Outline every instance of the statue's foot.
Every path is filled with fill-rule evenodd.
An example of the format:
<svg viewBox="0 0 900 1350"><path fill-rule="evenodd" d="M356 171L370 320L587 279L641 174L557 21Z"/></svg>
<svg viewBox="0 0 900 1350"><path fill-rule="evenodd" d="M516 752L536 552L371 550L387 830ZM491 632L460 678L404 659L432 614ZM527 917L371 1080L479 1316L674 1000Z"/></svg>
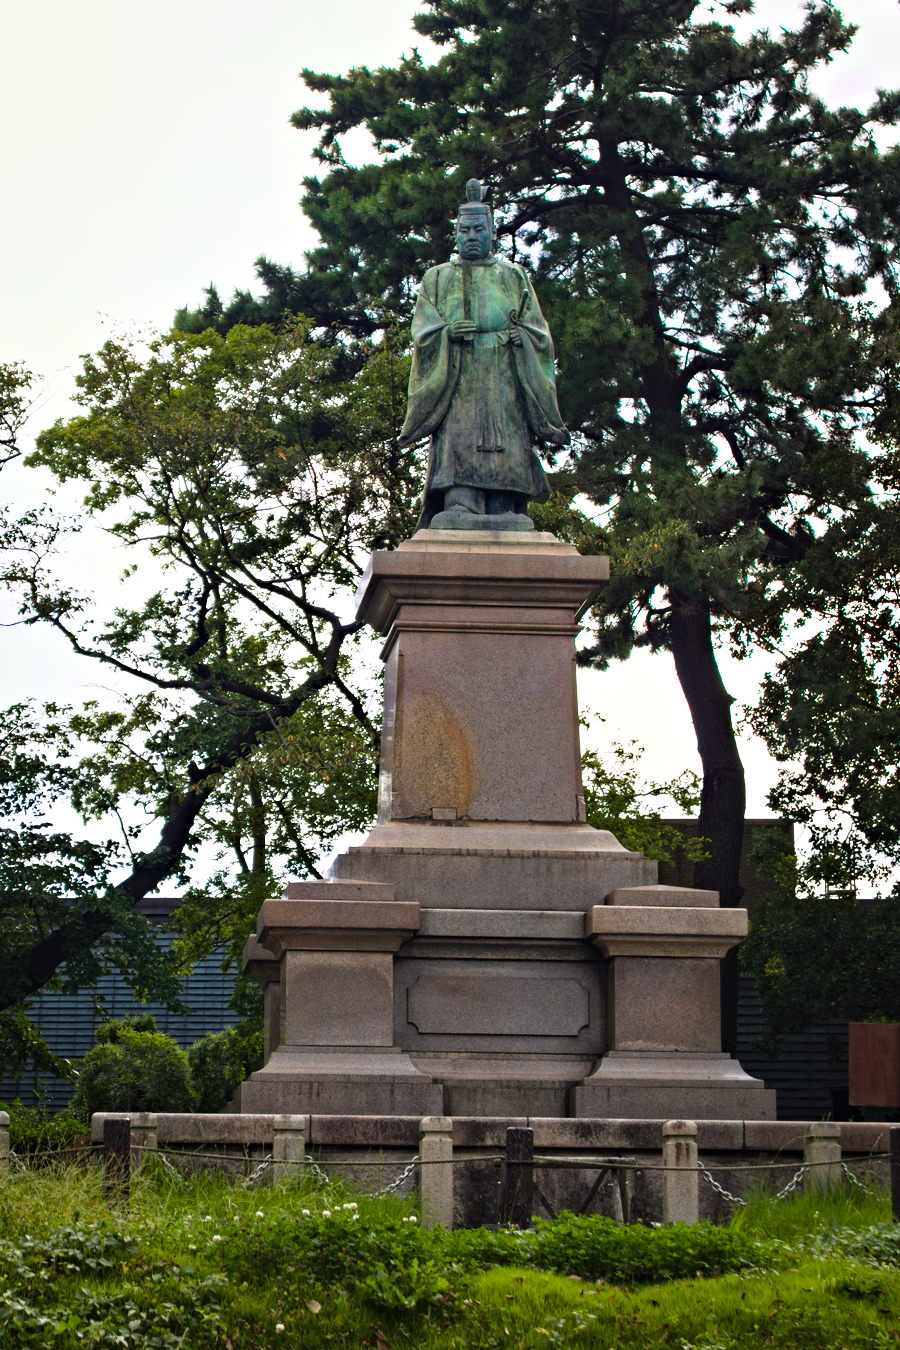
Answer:
<svg viewBox="0 0 900 1350"><path fill-rule="evenodd" d="M428 527L432 529L482 531L517 531L534 531L534 524L529 515L512 512L494 514L490 515L478 514L462 509L451 509L439 512L432 517Z"/></svg>

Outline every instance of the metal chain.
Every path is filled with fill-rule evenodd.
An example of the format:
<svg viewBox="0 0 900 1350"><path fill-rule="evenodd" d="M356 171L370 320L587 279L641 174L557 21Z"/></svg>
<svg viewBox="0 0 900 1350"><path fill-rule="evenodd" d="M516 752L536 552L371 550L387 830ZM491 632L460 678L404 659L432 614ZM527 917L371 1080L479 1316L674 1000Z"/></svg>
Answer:
<svg viewBox="0 0 900 1350"><path fill-rule="evenodd" d="M785 1199L789 1195L795 1191L808 1169L808 1164L801 1164L800 1168L781 1190L776 1193L774 1197L776 1200Z"/></svg>
<svg viewBox="0 0 900 1350"><path fill-rule="evenodd" d="M399 1175L396 1179L388 1184L380 1191L375 1193L379 1197L383 1197L394 1191L399 1191L400 1187L412 1176L419 1162L419 1158L417 1154Z"/></svg>
<svg viewBox="0 0 900 1350"><path fill-rule="evenodd" d="M148 1149L147 1151L153 1153L163 1163L164 1167L174 1175L180 1182L184 1182L185 1178L179 1170L171 1163L166 1155L163 1151L159 1150Z"/></svg>
<svg viewBox="0 0 900 1350"><path fill-rule="evenodd" d="M373 1193L374 1197L382 1197L399 1190L410 1178L419 1164L419 1158L417 1154L397 1177L386 1185L380 1190ZM330 1178L326 1172L310 1154L305 1154L305 1162L316 1179L326 1184L330 1184Z"/></svg>
<svg viewBox="0 0 900 1350"><path fill-rule="evenodd" d="M262 1159L248 1176L243 1179L243 1184L249 1186L261 1176L272 1164L273 1160L272 1155L268 1155Z"/></svg>
<svg viewBox="0 0 900 1350"><path fill-rule="evenodd" d="M746 1201L742 1198L734 1195L725 1189L711 1174L703 1164L699 1164L698 1170L711 1186L721 1197L730 1202L739 1206L746 1206Z"/></svg>
<svg viewBox="0 0 900 1350"><path fill-rule="evenodd" d="M324 1170L315 1160L310 1154L305 1154L304 1161L309 1168L316 1179L326 1184L330 1181L327 1174Z"/></svg>
<svg viewBox="0 0 900 1350"><path fill-rule="evenodd" d="M868 1195L870 1188L855 1175L847 1164L842 1159L841 1164L842 1172L852 1183Z"/></svg>

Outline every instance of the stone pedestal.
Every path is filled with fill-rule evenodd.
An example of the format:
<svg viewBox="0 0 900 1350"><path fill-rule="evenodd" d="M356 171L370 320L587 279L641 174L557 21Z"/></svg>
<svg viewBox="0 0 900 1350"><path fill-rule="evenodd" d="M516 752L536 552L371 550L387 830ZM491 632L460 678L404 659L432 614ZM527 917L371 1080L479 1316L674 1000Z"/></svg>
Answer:
<svg viewBox="0 0 900 1350"><path fill-rule="evenodd" d="M581 785L574 645L579 620L608 574L605 558L583 557L548 534L423 530L395 552L374 554L358 595L359 616L385 635L385 702L378 820L366 839L337 858L330 882L292 885L284 900L267 902L260 916L258 940L280 963L282 1042L242 1090L242 1110L538 1116L739 1115L745 1096L756 1119L772 1115L771 1097L719 1049L718 961L739 938L744 911L719 911L715 894L657 887L655 864L623 848L611 834L586 825ZM721 1091L705 1112L691 1100L669 1101L675 1078L692 1088L712 1078Z"/></svg>
<svg viewBox="0 0 900 1350"><path fill-rule="evenodd" d="M577 1116L638 1116L666 1112L666 1107L697 1118L770 1118L774 1097L721 1050L720 960L747 934L747 915L744 909L719 909L715 892L677 888L639 887L614 891L606 904L587 911L585 933L609 960L609 1041L607 1051L597 1067L574 1092Z"/></svg>
<svg viewBox="0 0 900 1350"><path fill-rule="evenodd" d="M279 960L281 1007L279 1043L262 1068L241 1086L241 1110L254 1112L281 1111L330 1113L427 1114L440 1107L442 1094L394 1043L394 953L419 925L419 905L395 900L390 886L376 883L306 882L289 886L283 899L264 902L258 921L258 941Z"/></svg>

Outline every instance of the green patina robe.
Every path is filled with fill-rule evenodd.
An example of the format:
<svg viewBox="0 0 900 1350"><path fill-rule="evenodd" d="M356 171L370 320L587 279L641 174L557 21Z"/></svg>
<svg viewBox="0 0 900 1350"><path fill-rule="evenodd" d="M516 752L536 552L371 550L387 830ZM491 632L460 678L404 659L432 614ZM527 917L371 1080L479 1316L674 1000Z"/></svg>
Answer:
<svg viewBox="0 0 900 1350"><path fill-rule="evenodd" d="M569 438L557 406L552 338L532 287L522 267L495 257L474 264L456 260L427 270L419 290L412 327L414 347L406 418L400 440L409 445L431 435L431 456L425 492L425 521L441 508L442 492L453 486L514 492L530 499L547 491L547 482L532 445L537 441L565 444ZM446 325L470 317L477 327L472 340L450 342ZM522 336L521 346L510 341L514 328Z"/></svg>

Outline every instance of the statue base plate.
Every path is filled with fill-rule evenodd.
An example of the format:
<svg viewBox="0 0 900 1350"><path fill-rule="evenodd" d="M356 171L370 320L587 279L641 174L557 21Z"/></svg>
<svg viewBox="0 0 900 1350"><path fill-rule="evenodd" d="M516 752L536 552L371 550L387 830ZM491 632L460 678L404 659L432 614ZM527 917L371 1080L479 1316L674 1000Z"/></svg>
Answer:
<svg viewBox="0 0 900 1350"><path fill-rule="evenodd" d="M481 515L463 510L446 510L438 513L432 517L428 528L442 530L504 531L529 532L534 531L534 524L529 515L509 512L490 515Z"/></svg>

